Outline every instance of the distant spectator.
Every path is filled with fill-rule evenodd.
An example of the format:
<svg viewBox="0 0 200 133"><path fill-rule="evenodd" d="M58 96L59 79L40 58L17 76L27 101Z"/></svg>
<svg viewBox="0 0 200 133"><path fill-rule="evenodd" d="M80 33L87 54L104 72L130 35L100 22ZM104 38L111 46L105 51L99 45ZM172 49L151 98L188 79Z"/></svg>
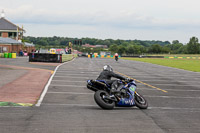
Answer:
<svg viewBox="0 0 200 133"><path fill-rule="evenodd" d="M22 49L20 49L19 54L19 56L23 56L23 52Z"/></svg>
<svg viewBox="0 0 200 133"><path fill-rule="evenodd" d="M71 54L71 48L68 49L68 54Z"/></svg>
<svg viewBox="0 0 200 133"><path fill-rule="evenodd" d="M25 48L24 52L24 56L25 56L29 55L27 54L27 50Z"/></svg>

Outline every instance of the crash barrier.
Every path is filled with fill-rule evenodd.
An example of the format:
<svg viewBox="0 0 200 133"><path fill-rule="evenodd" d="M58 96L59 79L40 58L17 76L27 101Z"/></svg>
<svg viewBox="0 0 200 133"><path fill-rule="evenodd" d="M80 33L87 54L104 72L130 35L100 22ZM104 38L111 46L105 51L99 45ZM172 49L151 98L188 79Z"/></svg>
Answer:
<svg viewBox="0 0 200 133"><path fill-rule="evenodd" d="M164 58L164 56L152 56L140 55L136 55L134 56L123 56L121 57L126 57L139 58Z"/></svg>
<svg viewBox="0 0 200 133"><path fill-rule="evenodd" d="M30 53L28 54L29 58L29 62L45 62L60 63L65 62L70 60L74 58L75 56L76 58L76 55L68 54L58 54L42 53Z"/></svg>
<svg viewBox="0 0 200 133"><path fill-rule="evenodd" d="M192 57L182 56L147 56L141 55L138 55L134 56L121 56L123 57L127 57L140 58L160 58L173 59L200 59L200 57L196 56L197 57L191 56Z"/></svg>
<svg viewBox="0 0 200 133"><path fill-rule="evenodd" d="M159 58L174 59L200 59L200 57L198 56L194 57L196 56L189 56L191 57L183 56L154 56L140 55L126 56L122 55L124 56L120 56L123 57L138 58ZM112 55L106 55L108 56L104 55L95 55L97 56L93 55L92 54L92 58L107 58L105 57L110 58L114 58L114 56ZM90 55L88 55L88 58L90 58Z"/></svg>
<svg viewBox="0 0 200 133"><path fill-rule="evenodd" d="M43 53L30 53L28 54L29 58L29 62L49 62L62 63L62 54L57 54Z"/></svg>
<svg viewBox="0 0 200 133"><path fill-rule="evenodd" d="M139 58L164 58L164 56L139 56Z"/></svg>
<svg viewBox="0 0 200 133"><path fill-rule="evenodd" d="M110 58L114 58L114 56L112 55L92 55L92 58L107 58L105 57ZM88 58L91 58L91 55L88 55ZM120 55L119 57L121 57Z"/></svg>

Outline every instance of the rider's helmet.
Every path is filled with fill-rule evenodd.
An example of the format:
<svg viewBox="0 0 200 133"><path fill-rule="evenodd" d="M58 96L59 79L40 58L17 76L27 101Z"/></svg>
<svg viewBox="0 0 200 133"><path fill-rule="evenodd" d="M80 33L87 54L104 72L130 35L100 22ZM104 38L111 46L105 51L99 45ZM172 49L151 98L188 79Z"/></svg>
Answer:
<svg viewBox="0 0 200 133"><path fill-rule="evenodd" d="M104 71L113 71L112 67L109 65L105 65L103 68Z"/></svg>

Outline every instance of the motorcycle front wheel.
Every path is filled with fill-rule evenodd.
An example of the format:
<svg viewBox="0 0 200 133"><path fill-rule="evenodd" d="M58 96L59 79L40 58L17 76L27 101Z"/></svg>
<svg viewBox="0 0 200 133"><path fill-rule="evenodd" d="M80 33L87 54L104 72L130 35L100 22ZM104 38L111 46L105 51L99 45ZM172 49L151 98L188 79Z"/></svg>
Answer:
<svg viewBox="0 0 200 133"><path fill-rule="evenodd" d="M107 110L112 109L113 109L115 105L115 102L114 101L109 99L109 95L106 91L100 90L99 90L95 92L94 97L96 103L103 109L109 109Z"/></svg>
<svg viewBox="0 0 200 133"><path fill-rule="evenodd" d="M147 109L148 107L148 103L144 97L140 94L137 92L135 92L134 99L136 106L141 109Z"/></svg>

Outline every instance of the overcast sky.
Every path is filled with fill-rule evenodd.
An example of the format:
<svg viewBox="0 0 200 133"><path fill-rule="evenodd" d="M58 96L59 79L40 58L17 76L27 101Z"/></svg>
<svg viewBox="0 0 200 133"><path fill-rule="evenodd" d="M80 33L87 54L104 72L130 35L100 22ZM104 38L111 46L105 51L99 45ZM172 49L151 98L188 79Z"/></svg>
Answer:
<svg viewBox="0 0 200 133"><path fill-rule="evenodd" d="M5 18L21 27L22 25L26 31L25 36L33 36L37 37L41 36L46 37L57 36L79 38L86 37L102 39L123 39L154 40L169 41L178 40L183 43L187 43L192 36L200 38L200 0L52 0L0 0L0 13L3 9L5 13Z"/></svg>

